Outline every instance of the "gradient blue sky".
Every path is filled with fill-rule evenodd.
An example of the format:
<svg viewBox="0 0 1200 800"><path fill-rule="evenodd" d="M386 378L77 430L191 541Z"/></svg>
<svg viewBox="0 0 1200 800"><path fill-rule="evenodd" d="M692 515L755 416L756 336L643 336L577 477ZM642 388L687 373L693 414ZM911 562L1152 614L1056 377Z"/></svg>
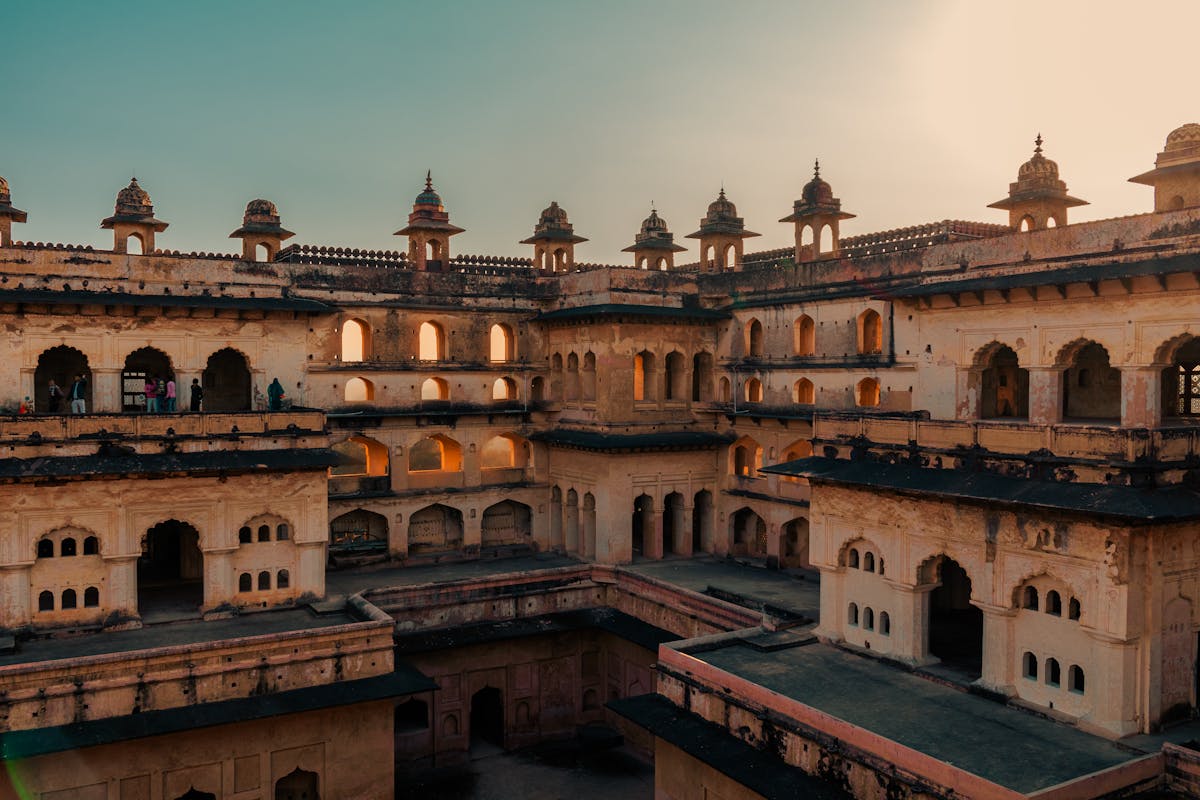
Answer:
<svg viewBox="0 0 1200 800"><path fill-rule="evenodd" d="M89 2L6 3L0 170L31 221L13 231L16 239L111 245L98 225L134 169L170 228L158 241L161 248L230 252L246 201L261 196L275 201L298 242L392 249L428 166L454 222L468 230L454 240L455 252L520 255L540 209L556 198L588 241L577 250L577 260L620 263L652 199L679 239L693 230L722 181L757 238L752 249L790 245L791 228L775 221L788 213L817 156L845 209L859 216L843 226L843 236L948 218L1007 221L985 205L1002 197L1040 130L1072 193L1094 204L1071 212L1075 221L1149 211L1152 191L1124 181L1149 167L1169 130L1200 117L1193 64L1200 3L866 2L521 2Z"/></svg>

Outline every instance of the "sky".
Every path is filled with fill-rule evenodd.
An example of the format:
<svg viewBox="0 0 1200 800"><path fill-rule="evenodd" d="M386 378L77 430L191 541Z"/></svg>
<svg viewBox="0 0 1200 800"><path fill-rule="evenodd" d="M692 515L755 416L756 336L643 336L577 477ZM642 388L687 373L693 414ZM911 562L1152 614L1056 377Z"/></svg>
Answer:
<svg viewBox="0 0 1200 800"><path fill-rule="evenodd" d="M1039 131L1071 194L1092 204L1072 211L1072 222L1147 212L1153 191L1125 180L1150 168L1169 130L1200 118L1193 57L1200 2L1030 2L675 0L429 2L227 1L102 3L97 1L9 3L3 13L5 80L0 85L0 170L30 222L13 230L16 239L111 246L111 234L98 228L132 173L151 194L158 218L171 222L158 247L230 253L246 202L260 196L276 202L295 243L404 250L400 230L429 168L453 222L467 230L452 241L454 253L529 256L532 248L521 244L550 200L558 200L586 242L576 249L577 262L633 263L624 252L653 203L695 260L696 240L686 240L722 184L757 238L748 250L790 246L792 227L782 223L818 158L844 209L858 216L842 225L843 237L948 218L1006 222L1006 213L985 207L1004 196Z"/></svg>

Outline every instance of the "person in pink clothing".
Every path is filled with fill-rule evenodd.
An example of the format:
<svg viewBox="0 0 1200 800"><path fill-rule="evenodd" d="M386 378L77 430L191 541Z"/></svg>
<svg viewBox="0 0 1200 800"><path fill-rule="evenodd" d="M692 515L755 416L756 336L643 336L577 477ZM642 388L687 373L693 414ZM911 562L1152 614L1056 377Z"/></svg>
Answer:
<svg viewBox="0 0 1200 800"><path fill-rule="evenodd" d="M172 375L168 379L166 385L166 393L165 397L166 407L165 412L172 413L176 411L176 384Z"/></svg>
<svg viewBox="0 0 1200 800"><path fill-rule="evenodd" d="M147 378L144 386L145 402L145 413L155 413L158 411L157 388L157 381L153 376Z"/></svg>

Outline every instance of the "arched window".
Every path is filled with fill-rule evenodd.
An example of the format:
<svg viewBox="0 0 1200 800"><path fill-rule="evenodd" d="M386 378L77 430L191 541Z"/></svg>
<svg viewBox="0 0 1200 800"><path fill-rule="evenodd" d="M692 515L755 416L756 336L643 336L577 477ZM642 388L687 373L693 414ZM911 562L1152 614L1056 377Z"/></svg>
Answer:
<svg viewBox="0 0 1200 800"><path fill-rule="evenodd" d="M863 616L862 627L866 630L874 631L874 611L868 606L863 612Z"/></svg>
<svg viewBox="0 0 1200 800"><path fill-rule="evenodd" d="M744 384L745 399L747 402L754 403L762 402L763 396L763 387L761 381L756 378L748 378Z"/></svg>
<svg viewBox="0 0 1200 800"><path fill-rule="evenodd" d="M345 402L370 402L374 400L374 386L372 382L360 377L352 377L346 382L344 390L344 398Z"/></svg>
<svg viewBox="0 0 1200 800"><path fill-rule="evenodd" d="M424 401L445 401L449 400L449 386L447 382L440 378L432 377L425 379L421 386L421 399Z"/></svg>
<svg viewBox="0 0 1200 800"><path fill-rule="evenodd" d="M279 589L285 589L290 587L290 575L288 570L283 569L278 571L277 576L276 587Z"/></svg>
<svg viewBox="0 0 1200 800"><path fill-rule="evenodd" d="M515 356L514 337L511 328L504 324L497 323L491 326L490 333L490 349L489 360L494 363L501 363L513 361Z"/></svg>
<svg viewBox="0 0 1200 800"><path fill-rule="evenodd" d="M980 418L1023 418L1028 416L1029 384L1029 374L1027 369L1021 368L1016 352L1008 345L994 346L980 359L985 366L980 375Z"/></svg>
<svg viewBox="0 0 1200 800"><path fill-rule="evenodd" d="M754 440L747 437L736 443L733 449L732 469L735 476L747 478L757 478L757 470L761 460L761 448Z"/></svg>
<svg viewBox="0 0 1200 800"><path fill-rule="evenodd" d="M83 548L83 555L99 555L99 547L98 538L94 536L89 536L84 539Z"/></svg>
<svg viewBox="0 0 1200 800"><path fill-rule="evenodd" d="M655 366L654 355L648 351L642 351L634 356L634 376L633 397L634 401L650 401L656 399L655 386Z"/></svg>
<svg viewBox="0 0 1200 800"><path fill-rule="evenodd" d="M693 355L692 388L692 402L707 402L712 400L713 358L710 353L703 351Z"/></svg>
<svg viewBox="0 0 1200 800"><path fill-rule="evenodd" d="M852 626L857 626L859 623L859 609L856 603L851 602L848 607L848 624Z"/></svg>
<svg viewBox="0 0 1200 800"><path fill-rule="evenodd" d="M38 611L53 611L55 607L55 597L53 593L49 591L43 591L39 594L38 607Z"/></svg>
<svg viewBox="0 0 1200 800"><path fill-rule="evenodd" d="M61 541L60 550L60 555L64 557L72 557L77 555L77 543L75 539L71 537L67 537Z"/></svg>
<svg viewBox="0 0 1200 800"><path fill-rule="evenodd" d="M1082 345L1078 343L1068 346L1059 359L1069 364L1063 373L1062 388L1062 409L1064 419L1120 419L1122 391L1120 370L1111 366L1109 353L1102 345L1090 341Z"/></svg>
<svg viewBox="0 0 1200 800"><path fill-rule="evenodd" d="M581 380L582 384L581 391L581 396L584 401L596 401L596 357L593 352L589 351L584 354Z"/></svg>
<svg viewBox="0 0 1200 800"><path fill-rule="evenodd" d="M437 323L428 321L421 323L418 334L418 345L419 359L423 361L441 361L446 359L446 347L444 329Z"/></svg>
<svg viewBox="0 0 1200 800"><path fill-rule="evenodd" d="M1026 586L1023 592L1023 608L1035 611L1039 609L1039 598L1037 589L1032 586Z"/></svg>
<svg viewBox="0 0 1200 800"><path fill-rule="evenodd" d="M1059 663L1056 658L1050 658L1046 660L1045 677L1045 682L1047 686L1058 687L1061 685L1061 671Z"/></svg>
<svg viewBox="0 0 1200 800"><path fill-rule="evenodd" d="M37 542L37 558L52 558L54 555L54 542L50 539L42 539Z"/></svg>
<svg viewBox="0 0 1200 800"><path fill-rule="evenodd" d="M1022 674L1026 679L1036 680L1038 676L1038 660L1034 654L1030 652L1024 652L1022 659Z"/></svg>
<svg viewBox="0 0 1200 800"><path fill-rule="evenodd" d="M1070 620L1079 620L1081 616L1081 604L1077 598L1072 597L1069 602L1069 611L1068 615Z"/></svg>
<svg viewBox="0 0 1200 800"><path fill-rule="evenodd" d="M685 399L685 382L686 378L685 363L683 355L677 351L673 351L666 356L664 363L664 399L680 401Z"/></svg>
<svg viewBox="0 0 1200 800"><path fill-rule="evenodd" d="M874 554L870 552L866 552L863 556L863 570L872 573L875 571L875 558Z"/></svg>
<svg viewBox="0 0 1200 800"><path fill-rule="evenodd" d="M805 378L801 378L794 383L793 395L793 399L796 404L803 405L810 405L815 403L815 387L811 380Z"/></svg>
<svg viewBox="0 0 1200 800"><path fill-rule="evenodd" d="M276 538L280 541L287 541L290 537L290 530L288 524L278 524L276 527Z"/></svg>
<svg viewBox="0 0 1200 800"><path fill-rule="evenodd" d="M253 533L250 527L246 526L242 526L239 530L239 544L251 543L253 540Z"/></svg>
<svg viewBox="0 0 1200 800"><path fill-rule="evenodd" d="M341 345L341 361L349 363L365 361L369 356L369 329L366 323L351 319L344 322L342 330Z"/></svg>
<svg viewBox="0 0 1200 800"><path fill-rule="evenodd" d="M793 338L794 354L798 356L811 356L815 354L815 325L813 319L807 315L802 315L793 322Z"/></svg>
<svg viewBox="0 0 1200 800"><path fill-rule="evenodd" d="M872 309L867 309L858 317L858 353L864 355L882 354L882 325L881 318L878 312Z"/></svg>
<svg viewBox="0 0 1200 800"><path fill-rule="evenodd" d="M880 612L879 619L879 633L884 636L890 636L890 615L886 612Z"/></svg>
<svg viewBox="0 0 1200 800"><path fill-rule="evenodd" d="M257 587L259 591L270 590L271 586L271 577L270 573L266 571L263 571L258 574Z"/></svg>
<svg viewBox="0 0 1200 800"><path fill-rule="evenodd" d="M61 608L65 610L68 609L75 609L77 606L77 595L74 589L66 589L62 595L62 599Z"/></svg>
<svg viewBox="0 0 1200 800"><path fill-rule="evenodd" d="M84 596L84 607L87 608L99 607L99 591L97 587L89 587L85 589Z"/></svg>
<svg viewBox="0 0 1200 800"><path fill-rule="evenodd" d="M500 435L488 439L480 451L480 461L481 469L505 469L524 465L518 463L518 447L524 447L525 443L511 435Z"/></svg>
<svg viewBox="0 0 1200 800"><path fill-rule="evenodd" d="M441 435L435 435L416 442L409 449L409 472L432 471L446 471L457 472L462 470L462 461L461 446L454 440Z"/></svg>
<svg viewBox="0 0 1200 800"><path fill-rule="evenodd" d="M257 534L257 542L270 542L270 526L266 524L263 524L258 527Z"/></svg>
<svg viewBox="0 0 1200 800"><path fill-rule="evenodd" d="M856 391L856 396L857 404L862 407L877 407L880 403L880 388L878 380L871 378L865 378L858 383Z"/></svg>
<svg viewBox="0 0 1200 800"><path fill-rule="evenodd" d="M719 390L720 402L725 403L731 402L731 385L729 379L723 376L720 380L719 385Z"/></svg>
<svg viewBox="0 0 1200 800"><path fill-rule="evenodd" d="M530 384L530 398L534 403L542 402L546 400L545 380L540 376L533 378Z"/></svg>
<svg viewBox="0 0 1200 800"><path fill-rule="evenodd" d="M241 573L239 577L239 592L248 592L252 591L253 585L251 573Z"/></svg>
<svg viewBox="0 0 1200 800"><path fill-rule="evenodd" d="M860 568L860 554L857 548L851 548L848 553L847 562L848 567L856 569Z"/></svg>
<svg viewBox="0 0 1200 800"><path fill-rule="evenodd" d="M1085 694L1085 677L1082 668L1077 665L1071 665L1068 671L1068 690L1075 693L1081 694Z"/></svg>
<svg viewBox="0 0 1200 800"><path fill-rule="evenodd" d="M751 358L761 358L764 354L764 333L762 323L756 319L751 319L746 325L745 329L746 349L747 355Z"/></svg>
<svg viewBox="0 0 1200 800"><path fill-rule="evenodd" d="M502 377L495 380L492 387L492 399L495 401L505 401L517 399L517 390L516 383L510 378Z"/></svg>
<svg viewBox="0 0 1200 800"><path fill-rule="evenodd" d="M572 352L567 355L564 394L564 399L568 401L575 401L579 400L581 386L580 377L580 362L579 357L576 353Z"/></svg>
<svg viewBox="0 0 1200 800"><path fill-rule="evenodd" d="M1062 604L1059 592L1051 590L1046 593L1046 605L1045 610L1047 614L1058 616L1062 616Z"/></svg>

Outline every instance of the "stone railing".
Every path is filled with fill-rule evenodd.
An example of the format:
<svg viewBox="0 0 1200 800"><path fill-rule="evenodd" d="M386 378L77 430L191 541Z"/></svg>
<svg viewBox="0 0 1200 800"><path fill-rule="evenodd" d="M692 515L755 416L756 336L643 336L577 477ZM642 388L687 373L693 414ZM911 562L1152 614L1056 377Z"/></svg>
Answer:
<svg viewBox="0 0 1200 800"><path fill-rule="evenodd" d="M293 410L277 412L259 412L130 414L38 415L0 417L0 440L28 440L32 437L47 441L65 441L81 439L125 439L179 437L202 437L297 432L322 432L325 425L325 413L317 410Z"/></svg>
<svg viewBox="0 0 1200 800"><path fill-rule="evenodd" d="M1005 225L957 220L945 220L938 222L889 230L841 239L840 256L853 257L923 247L950 241L984 238L1011 233L1011 229Z"/></svg>

